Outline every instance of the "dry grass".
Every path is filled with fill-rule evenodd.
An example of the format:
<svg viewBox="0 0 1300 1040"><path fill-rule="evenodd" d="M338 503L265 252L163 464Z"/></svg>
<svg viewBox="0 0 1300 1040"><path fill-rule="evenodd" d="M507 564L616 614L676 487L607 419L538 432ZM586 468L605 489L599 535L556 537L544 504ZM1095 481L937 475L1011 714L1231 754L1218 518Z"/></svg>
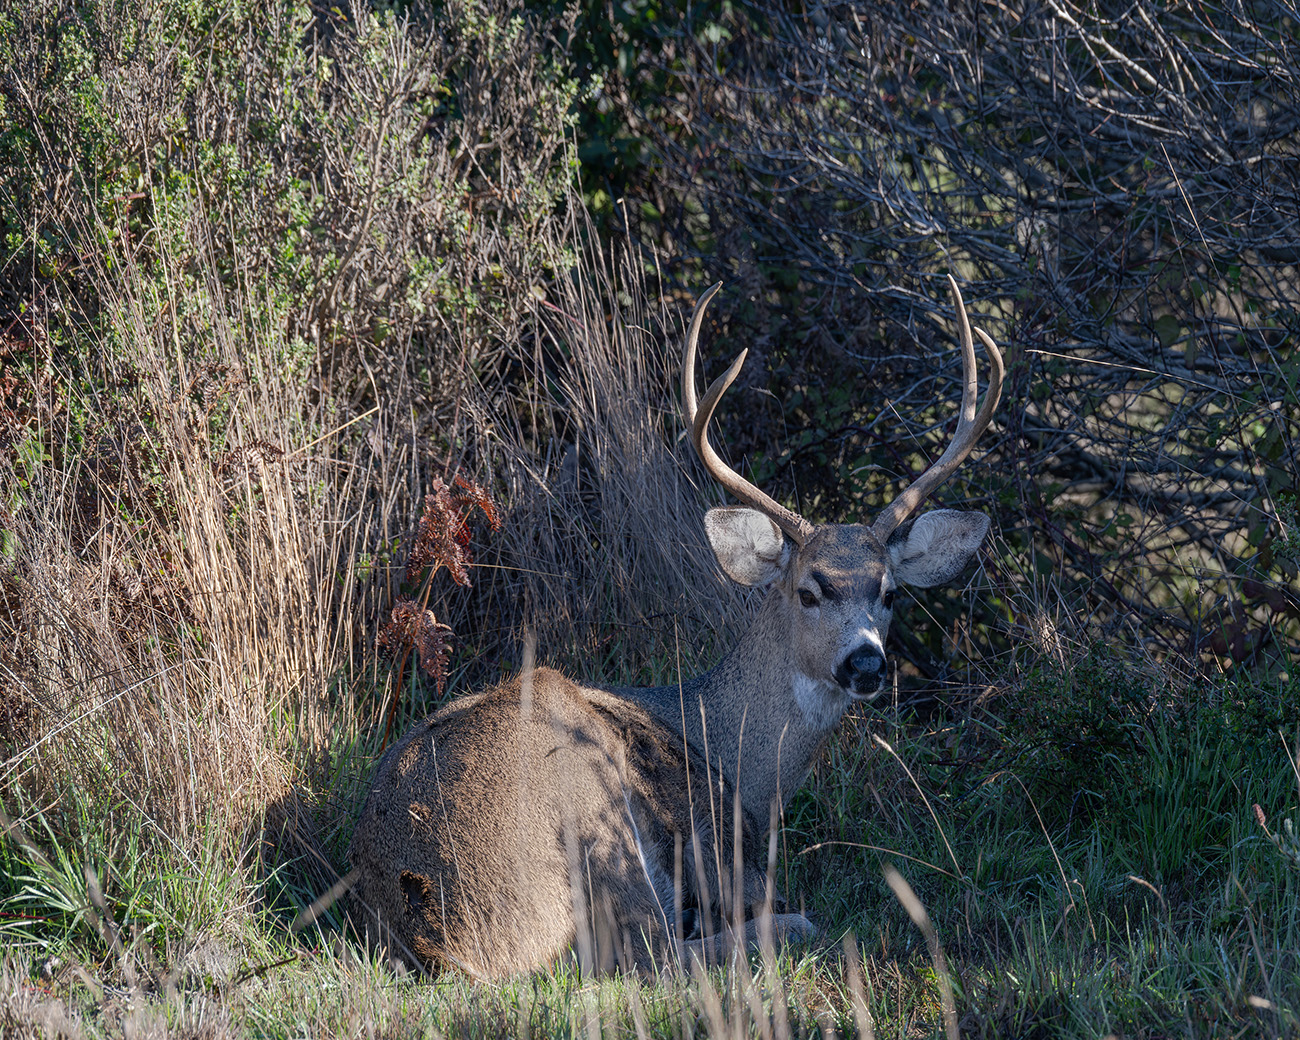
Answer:
<svg viewBox="0 0 1300 1040"><path fill-rule="evenodd" d="M6 685L4 802L21 826L55 818L54 840L84 842L105 818L119 821L102 852L109 859L121 851L121 831L142 829L145 846L172 864L192 863L212 841L231 854L246 853L255 834L273 841L273 861L311 851L318 886L337 879L324 864L342 845L376 739L371 724L395 690L374 639L396 596L432 446L399 434L401 418L382 407L351 416L300 375L275 368L286 346L255 291L180 277L185 263L161 257L170 278L147 278L121 256L94 269L108 317L102 335L104 366L87 392L66 372L56 373L43 408L22 428L5 476L22 491L6 521L3 672ZM701 496L670 440L675 419L671 316L652 314L627 265L592 255L582 273L538 306L534 335L518 345L516 379L464 398L459 426L445 437L495 473L507 514L503 531L480 551L473 596L434 592L441 612L477 651L469 670L481 674L511 667L525 632L536 631L542 655L618 681L662 667L676 639L687 666L710 656L741 615L742 600L718 578L700 524ZM427 710L429 690L402 695L407 715ZM202 215L194 211L188 238L205 242ZM564 225L551 233L578 236L586 229Z"/></svg>
<svg viewBox="0 0 1300 1040"><path fill-rule="evenodd" d="M683 434L678 403L682 323L663 301L652 305L633 255L609 256L593 243L590 229L577 222L564 232L570 240L587 242L586 252L570 277L557 284L539 309L532 355L519 358L524 370L511 408L475 417L475 425L496 432L493 457L512 515L497 545L496 573L478 577L497 599L481 619L501 618L517 644L525 628L535 630L540 654L587 677L619 682L647 681L677 661L688 672L715 658L736 634L744 613L744 594L722 578L703 533L702 514L714 491L698 482L699 471Z"/></svg>

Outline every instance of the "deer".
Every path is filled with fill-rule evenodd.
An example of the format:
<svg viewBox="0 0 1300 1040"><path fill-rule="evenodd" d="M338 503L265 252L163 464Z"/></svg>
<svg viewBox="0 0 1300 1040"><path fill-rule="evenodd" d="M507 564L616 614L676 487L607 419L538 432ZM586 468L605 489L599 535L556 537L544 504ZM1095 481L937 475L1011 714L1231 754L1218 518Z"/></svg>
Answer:
<svg viewBox="0 0 1300 1040"><path fill-rule="evenodd" d="M804 941L818 934L810 918L790 910L772 882L777 815L805 779L846 710L877 698L886 686L885 641L898 586L935 587L959 577L986 537L991 521L981 512L939 508L912 517L924 500L960 466L988 426L1000 399L1005 366L994 339L976 327L991 369L980 407L973 335L958 285L950 276L962 357L963 389L957 429L941 455L885 507L871 524L813 524L779 503L722 461L707 433L718 403L742 369L747 349L697 399L695 357L705 310L721 282L700 295L688 325L682 369L682 408L691 443L708 474L742 504L708 509L704 527L721 572L742 585L768 590L748 630L715 667L696 677L658 687L630 688L575 681L547 667L532 667L490 689L451 701L394 743L379 761L348 850L366 939L394 962L432 973L455 969L484 980L540 970L575 957L583 971L654 970L718 959L765 942Z"/></svg>

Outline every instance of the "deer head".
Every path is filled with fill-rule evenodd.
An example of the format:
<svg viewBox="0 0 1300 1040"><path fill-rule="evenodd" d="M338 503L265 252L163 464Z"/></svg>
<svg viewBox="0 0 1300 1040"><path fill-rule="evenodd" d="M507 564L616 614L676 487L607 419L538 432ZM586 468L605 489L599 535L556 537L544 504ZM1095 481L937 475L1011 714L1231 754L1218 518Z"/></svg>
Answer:
<svg viewBox="0 0 1300 1040"><path fill-rule="evenodd" d="M931 587L953 580L964 568L988 532L989 519L981 513L948 509L932 510L907 523L926 497L957 469L988 425L999 399L1004 370L1001 354L991 337L975 328L989 356L991 371L983 405L976 411L978 390L973 336L959 289L949 277L959 324L964 384L959 425L945 452L869 525L815 525L781 505L722 461L708 439L708 425L722 396L739 373L748 351L743 351L697 403L694 372L698 338L704 310L721 283L712 286L697 302L689 328L683 368L683 408L694 448L711 475L745 505L711 509L705 517L706 532L723 572L743 585L772 587L758 626L758 639L784 642L792 691L805 723L813 730L830 730L850 702L875 698L883 688L886 676L884 645L897 586Z"/></svg>

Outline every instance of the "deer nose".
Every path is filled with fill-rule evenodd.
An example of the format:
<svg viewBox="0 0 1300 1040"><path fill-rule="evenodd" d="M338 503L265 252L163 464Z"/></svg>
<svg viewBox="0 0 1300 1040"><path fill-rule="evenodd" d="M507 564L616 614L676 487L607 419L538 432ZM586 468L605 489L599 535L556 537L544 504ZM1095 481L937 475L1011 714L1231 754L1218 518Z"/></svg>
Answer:
<svg viewBox="0 0 1300 1040"><path fill-rule="evenodd" d="M848 655L835 671L835 680L843 688L859 694L873 694L879 691L885 682L887 668L885 659L880 649L871 643L863 643Z"/></svg>

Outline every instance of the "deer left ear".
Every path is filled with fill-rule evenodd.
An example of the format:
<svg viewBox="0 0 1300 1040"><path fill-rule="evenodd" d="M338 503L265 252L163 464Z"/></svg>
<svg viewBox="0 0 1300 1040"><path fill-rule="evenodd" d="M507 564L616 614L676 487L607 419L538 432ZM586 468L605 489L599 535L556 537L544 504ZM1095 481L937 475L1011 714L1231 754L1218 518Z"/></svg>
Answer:
<svg viewBox="0 0 1300 1040"><path fill-rule="evenodd" d="M913 523L894 532L887 541L895 578L900 583L924 588L944 584L956 578L964 569L988 532L990 521L983 513L941 509L922 514Z"/></svg>

